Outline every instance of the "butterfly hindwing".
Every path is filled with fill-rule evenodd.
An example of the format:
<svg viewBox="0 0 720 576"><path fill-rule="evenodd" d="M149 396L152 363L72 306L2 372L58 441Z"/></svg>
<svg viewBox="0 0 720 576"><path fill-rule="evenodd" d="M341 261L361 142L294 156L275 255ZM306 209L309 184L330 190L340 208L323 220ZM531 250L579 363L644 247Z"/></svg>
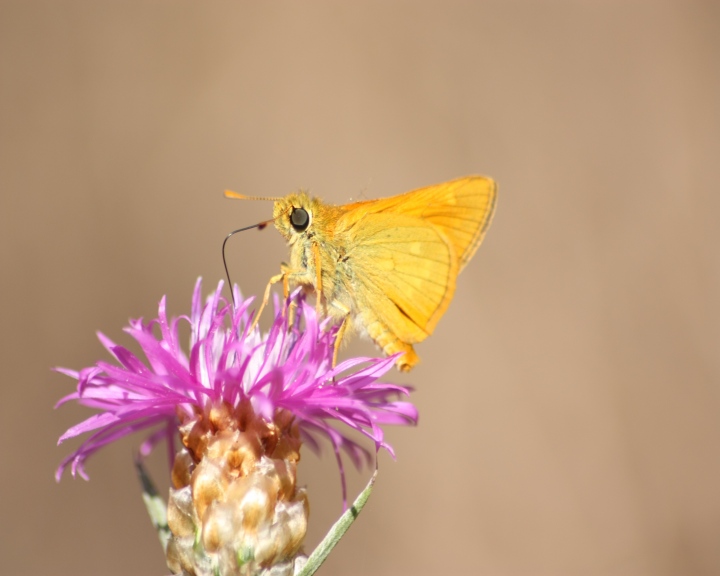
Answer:
<svg viewBox="0 0 720 576"><path fill-rule="evenodd" d="M380 213L369 213L356 220L351 230L354 241L348 253L353 271L353 290L358 308L369 307L404 342L419 342L432 333L437 322L445 311L454 293L458 267L457 257L451 244L438 228L418 218L404 215Z"/></svg>

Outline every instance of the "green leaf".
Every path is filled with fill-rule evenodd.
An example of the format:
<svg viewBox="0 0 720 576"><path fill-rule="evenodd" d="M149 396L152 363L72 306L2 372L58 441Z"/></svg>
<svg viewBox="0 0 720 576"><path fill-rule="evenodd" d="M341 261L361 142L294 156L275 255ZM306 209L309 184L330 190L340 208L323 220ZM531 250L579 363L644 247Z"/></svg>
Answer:
<svg viewBox="0 0 720 576"><path fill-rule="evenodd" d="M167 545L170 538L171 534L167 521L167 507L165 501L160 496L155 486L141 462L137 459L135 463L139 479L141 483L143 492L142 497L148 513L160 540L164 553L167 549Z"/></svg>
<svg viewBox="0 0 720 576"><path fill-rule="evenodd" d="M303 569L298 576L310 576L316 572L345 533L358 516L369 498L378 473L377 468L365 488L359 495L352 505L338 520L331 528L325 537L309 557L307 562Z"/></svg>

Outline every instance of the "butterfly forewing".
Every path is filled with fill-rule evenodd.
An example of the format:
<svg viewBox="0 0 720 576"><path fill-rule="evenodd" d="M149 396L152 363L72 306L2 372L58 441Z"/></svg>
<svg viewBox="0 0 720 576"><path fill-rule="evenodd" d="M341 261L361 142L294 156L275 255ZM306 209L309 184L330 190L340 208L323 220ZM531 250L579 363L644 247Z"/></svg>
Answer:
<svg viewBox="0 0 720 576"><path fill-rule="evenodd" d="M460 272L477 250L491 221L495 206L496 196L496 184L492 179L482 176L469 176L418 189L389 198L369 201L348 205L347 209L373 213L382 212L400 213L420 218L438 227L451 243L458 258Z"/></svg>
<svg viewBox="0 0 720 576"><path fill-rule="evenodd" d="M440 228L451 241L459 258L459 270L461 271L477 250L491 221L495 206L496 188L494 181L485 177L476 176L456 180L421 190L432 199L422 213L422 217Z"/></svg>

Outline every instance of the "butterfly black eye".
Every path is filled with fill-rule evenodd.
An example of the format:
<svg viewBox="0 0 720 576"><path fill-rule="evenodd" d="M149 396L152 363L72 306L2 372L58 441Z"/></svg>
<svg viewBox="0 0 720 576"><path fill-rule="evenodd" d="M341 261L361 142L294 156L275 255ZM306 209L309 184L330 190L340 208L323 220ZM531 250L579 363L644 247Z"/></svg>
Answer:
<svg viewBox="0 0 720 576"><path fill-rule="evenodd" d="M298 232L302 232L306 230L310 222L310 218L308 213L305 209L301 208L293 208L290 218L293 228Z"/></svg>

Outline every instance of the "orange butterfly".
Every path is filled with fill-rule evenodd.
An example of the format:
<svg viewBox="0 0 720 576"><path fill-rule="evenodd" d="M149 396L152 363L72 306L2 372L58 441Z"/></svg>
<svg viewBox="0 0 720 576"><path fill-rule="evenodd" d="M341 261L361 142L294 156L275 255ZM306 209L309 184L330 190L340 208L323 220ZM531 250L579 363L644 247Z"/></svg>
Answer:
<svg viewBox="0 0 720 576"><path fill-rule="evenodd" d="M263 305L267 302L271 285L282 280L286 295L292 286L301 285L315 290L319 306L342 324L337 339L338 346L349 327L366 334L388 355L403 352L396 364L400 370L407 371L420 361L412 346L429 336L446 310L455 292L456 279L477 250L491 221L496 204L497 186L492 179L481 176L469 176L383 199L364 201L340 206L328 205L302 191L282 198L265 198L274 201L273 222L290 247L290 263L281 265L281 273L271 278L265 293ZM227 198L257 199L226 190Z"/></svg>

